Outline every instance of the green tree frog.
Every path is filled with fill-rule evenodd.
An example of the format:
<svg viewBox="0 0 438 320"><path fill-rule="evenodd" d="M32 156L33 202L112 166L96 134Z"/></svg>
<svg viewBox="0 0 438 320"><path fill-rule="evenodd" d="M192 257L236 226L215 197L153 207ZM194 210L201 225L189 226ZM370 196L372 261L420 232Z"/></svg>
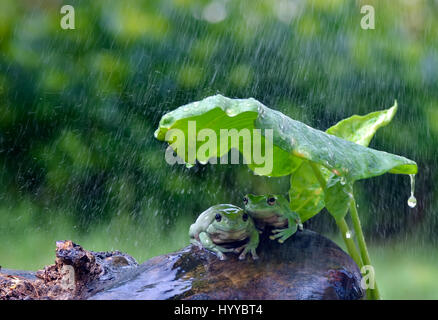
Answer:
<svg viewBox="0 0 438 320"><path fill-rule="evenodd" d="M244 197L243 201L245 205L245 210L255 221L258 229L263 230L267 224L268 225L277 228L272 230L273 234L269 237L272 240L278 239L278 243L282 243L295 233L297 229L302 230L303 228L299 215L290 209L288 200L284 196L278 195L255 195L249 194Z"/></svg>
<svg viewBox="0 0 438 320"><path fill-rule="evenodd" d="M257 259L256 249L259 242L259 234L252 219L242 208L229 204L220 204L211 207L200 214L195 223L191 225L189 232L191 243L205 248L213 252L218 256L220 260L226 260L224 252L241 252L238 259L242 260L245 259L247 253L250 252L253 259ZM237 248L226 247L231 244L240 242L245 243Z"/></svg>

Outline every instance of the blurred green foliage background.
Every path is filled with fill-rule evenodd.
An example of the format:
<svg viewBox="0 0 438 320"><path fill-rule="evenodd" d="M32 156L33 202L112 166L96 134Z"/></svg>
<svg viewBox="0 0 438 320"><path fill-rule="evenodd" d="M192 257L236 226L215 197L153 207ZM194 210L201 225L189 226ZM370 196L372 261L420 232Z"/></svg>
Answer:
<svg viewBox="0 0 438 320"><path fill-rule="evenodd" d="M155 255L178 249L188 243L187 228L201 211L216 203L240 204L244 193L288 193L288 178L267 178L254 176L246 166L168 166L164 159L166 145L154 139L153 134L162 115L179 106L217 93L236 98L254 97L266 105L323 131L343 118L390 107L397 98L400 109L392 123L379 131L370 146L416 160L419 166L416 184L417 207L411 210L406 203L410 191L409 177L389 174L357 183L359 210L384 298L438 298L437 251L438 159L438 1L260 0L243 1L221 0L105 1L5 0L0 2L0 265L7 268L36 269L53 262L55 240L70 239L92 250L122 249L141 261ZM305 226L337 240L336 226L324 211ZM369 3L375 7L376 30L362 30L360 7ZM75 30L62 30L60 8L64 3L75 7Z"/></svg>

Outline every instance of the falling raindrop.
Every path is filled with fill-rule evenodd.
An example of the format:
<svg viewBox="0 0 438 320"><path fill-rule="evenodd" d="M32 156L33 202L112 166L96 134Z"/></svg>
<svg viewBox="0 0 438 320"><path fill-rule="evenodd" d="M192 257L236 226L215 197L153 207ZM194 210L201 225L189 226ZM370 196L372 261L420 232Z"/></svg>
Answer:
<svg viewBox="0 0 438 320"><path fill-rule="evenodd" d="M414 174L410 174L411 188L411 192L410 196L408 200L408 205L410 208L414 208L416 206L417 202L417 201L414 195L415 183L415 176Z"/></svg>
<svg viewBox="0 0 438 320"><path fill-rule="evenodd" d="M409 207L414 208L416 206L417 202L416 198L412 195L411 195L408 200L408 203Z"/></svg>

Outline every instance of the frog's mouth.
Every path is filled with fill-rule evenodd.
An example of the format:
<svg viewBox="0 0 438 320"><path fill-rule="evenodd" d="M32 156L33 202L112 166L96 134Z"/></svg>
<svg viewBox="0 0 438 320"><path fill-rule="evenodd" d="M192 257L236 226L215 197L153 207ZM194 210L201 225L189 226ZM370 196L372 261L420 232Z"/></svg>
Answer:
<svg viewBox="0 0 438 320"><path fill-rule="evenodd" d="M231 236L237 235L242 233L246 231L246 226L242 226L242 227L238 229L234 229L231 231L228 229L224 228L221 226L218 225L214 227L222 232L229 234Z"/></svg>
<svg viewBox="0 0 438 320"><path fill-rule="evenodd" d="M230 231L226 231L220 230L218 227L218 230L212 234L211 235L211 239L216 243L221 244L226 243L230 243L244 241L248 239L248 235L245 228L244 228L237 230Z"/></svg>
<svg viewBox="0 0 438 320"><path fill-rule="evenodd" d="M230 242L225 242L220 245L226 248L238 248L248 243L249 241L249 237L245 238L246 239Z"/></svg>
<svg viewBox="0 0 438 320"><path fill-rule="evenodd" d="M278 216L278 215L274 210L267 208L267 209L249 210L247 209L248 214L252 217L256 219L262 219L267 217L271 217Z"/></svg>

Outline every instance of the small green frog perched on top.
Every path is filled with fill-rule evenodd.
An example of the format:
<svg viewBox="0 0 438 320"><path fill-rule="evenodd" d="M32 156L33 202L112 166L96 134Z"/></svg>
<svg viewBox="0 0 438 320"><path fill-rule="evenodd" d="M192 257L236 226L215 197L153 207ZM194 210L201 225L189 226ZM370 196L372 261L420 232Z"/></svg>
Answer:
<svg viewBox="0 0 438 320"><path fill-rule="evenodd" d="M278 243L282 243L295 233L297 229L302 230L303 228L299 215L290 209L288 200L284 196L278 195L256 195L248 194L243 199L246 211L256 222L257 228L262 231L267 225L282 229L272 229L273 235L269 236L271 240L278 239Z"/></svg>
<svg viewBox="0 0 438 320"><path fill-rule="evenodd" d="M239 256L240 261L244 259L249 251L253 259L257 259L256 249L259 243L259 234L252 219L242 208L229 204L220 204L211 207L199 215L195 223L191 225L189 232L191 239L191 243L203 247L212 251L218 256L220 260L226 260L224 252L238 252L242 250ZM237 248L228 248L220 245L224 245L238 242L245 241L247 242Z"/></svg>

